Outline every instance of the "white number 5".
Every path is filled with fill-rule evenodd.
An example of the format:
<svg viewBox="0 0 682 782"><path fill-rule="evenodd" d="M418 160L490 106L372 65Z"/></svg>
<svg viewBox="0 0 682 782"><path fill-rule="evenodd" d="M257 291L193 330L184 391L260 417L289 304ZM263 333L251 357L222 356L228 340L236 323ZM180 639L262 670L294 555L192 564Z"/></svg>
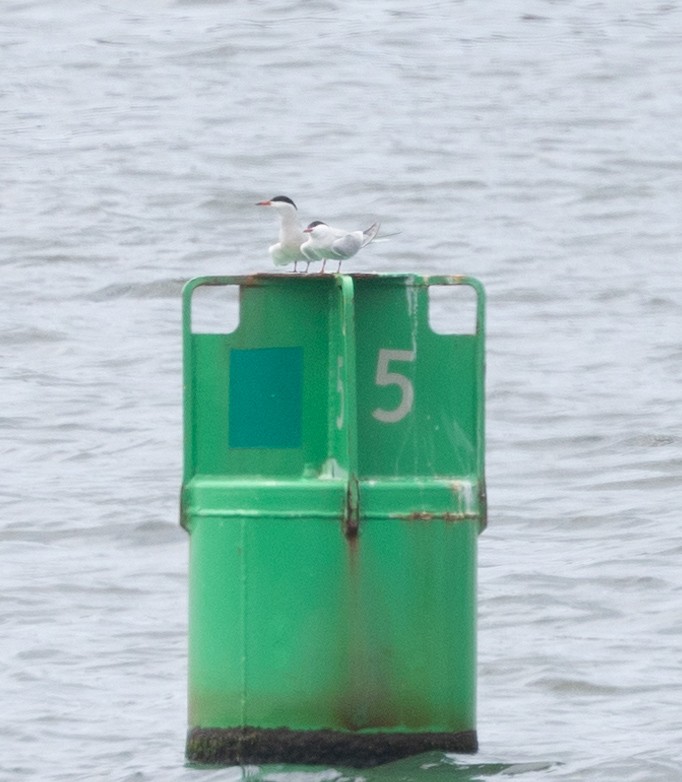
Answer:
<svg viewBox="0 0 682 782"><path fill-rule="evenodd" d="M391 410L376 408L372 413L373 417L384 423L395 423L403 419L411 411L414 400L414 389L411 380L402 374L389 371L389 362L394 361L411 362L415 360L416 350L403 350L379 349L375 382L379 386L397 385L401 390L402 394L400 402L397 407Z"/></svg>

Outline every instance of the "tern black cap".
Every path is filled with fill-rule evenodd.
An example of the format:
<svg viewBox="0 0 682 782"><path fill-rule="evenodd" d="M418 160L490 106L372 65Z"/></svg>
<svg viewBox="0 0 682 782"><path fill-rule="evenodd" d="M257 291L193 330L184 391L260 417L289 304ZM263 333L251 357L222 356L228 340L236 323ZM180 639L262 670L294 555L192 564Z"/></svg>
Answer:
<svg viewBox="0 0 682 782"><path fill-rule="evenodd" d="M293 200L286 196L282 195L278 195L269 200L274 201L285 202L290 204L296 208L297 208L296 205Z"/></svg>

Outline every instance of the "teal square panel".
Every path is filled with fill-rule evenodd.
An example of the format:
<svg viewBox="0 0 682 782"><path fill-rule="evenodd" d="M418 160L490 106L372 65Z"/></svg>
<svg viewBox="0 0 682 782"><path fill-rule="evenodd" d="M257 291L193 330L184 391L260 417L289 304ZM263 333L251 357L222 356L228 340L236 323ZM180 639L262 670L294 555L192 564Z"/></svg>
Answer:
<svg viewBox="0 0 682 782"><path fill-rule="evenodd" d="M229 394L229 448L300 448L302 443L303 347L232 349L230 353Z"/></svg>

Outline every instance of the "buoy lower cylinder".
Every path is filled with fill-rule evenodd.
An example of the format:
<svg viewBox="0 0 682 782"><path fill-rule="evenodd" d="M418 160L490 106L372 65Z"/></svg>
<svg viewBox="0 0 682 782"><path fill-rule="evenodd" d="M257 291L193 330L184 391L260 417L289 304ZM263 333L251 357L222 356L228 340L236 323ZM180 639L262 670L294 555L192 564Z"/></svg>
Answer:
<svg viewBox="0 0 682 782"><path fill-rule="evenodd" d="M483 292L471 278L424 278L413 275L317 276L264 275L248 278L204 278L190 282L185 291L185 469L181 521L190 534L189 701L188 760L199 764L284 763L369 766L428 750L474 752L477 748L475 717L476 538L485 525L483 462ZM472 334L436 334L429 325L430 285L469 285L476 293L476 328ZM240 325L230 333L195 333L192 329L192 294L201 285L227 285L240 287Z"/></svg>

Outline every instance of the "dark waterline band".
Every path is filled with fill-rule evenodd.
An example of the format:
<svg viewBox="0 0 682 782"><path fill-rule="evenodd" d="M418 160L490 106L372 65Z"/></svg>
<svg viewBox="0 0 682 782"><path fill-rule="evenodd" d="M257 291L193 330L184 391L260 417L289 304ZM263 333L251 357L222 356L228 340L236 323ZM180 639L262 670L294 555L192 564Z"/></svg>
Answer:
<svg viewBox="0 0 682 782"><path fill-rule="evenodd" d="M475 753L478 749L477 731L414 733L349 733L331 730L298 731L285 728L267 729L245 727L231 729L209 728L194 728L187 733L186 758L191 763L210 765L225 765L283 763L310 765L325 764L337 764L359 768L370 767L428 751Z"/></svg>

